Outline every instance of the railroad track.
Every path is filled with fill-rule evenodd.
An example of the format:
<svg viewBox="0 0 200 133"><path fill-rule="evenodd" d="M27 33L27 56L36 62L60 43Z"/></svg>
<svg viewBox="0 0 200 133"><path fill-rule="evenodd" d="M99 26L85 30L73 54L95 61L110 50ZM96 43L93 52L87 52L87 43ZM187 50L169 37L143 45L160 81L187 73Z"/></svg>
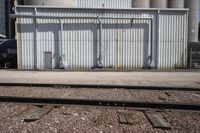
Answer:
<svg viewBox="0 0 200 133"><path fill-rule="evenodd" d="M103 100L97 100L79 99L73 99L55 98L45 98L27 97L8 96L0 96L0 102L22 103L26 104L43 105L45 105L62 106L65 105L76 105L93 106L112 107L134 108L149 109L157 109L176 110L197 111L200 111L200 104L187 104L181 103L183 104L171 103L166 103L150 102L146 102L128 101L121 101Z"/></svg>
<svg viewBox="0 0 200 133"><path fill-rule="evenodd" d="M38 107L36 111L29 114L24 118L24 122L29 122L38 120L49 113L56 106L64 106L69 105L88 106L103 107L120 108L127 108L136 109L144 113L147 118L154 128L160 128L164 130L168 129L167 130L171 129L171 125L160 116L158 110L169 112L167 111L179 111L200 112L200 103L195 104L179 103L156 102L149 102L131 101L109 100L84 99L75 99L57 98L53 98L31 97L8 96L7 96L0 96L0 102L5 103L17 103L35 105L45 105ZM53 88L59 89L60 88L79 88L108 89L120 88L123 89L128 89L128 91L135 90L148 90L169 91L174 91L172 92L178 91L181 93L183 93L179 91L195 92L194 93L200 92L200 88L178 87L155 86L140 86L122 85L118 85L84 84L49 84L29 83L0 83L0 86L6 86L6 88L17 87L42 87L42 89ZM134 124L130 121L131 117L131 114L128 114L123 112L118 112L119 123L128 124Z"/></svg>
<svg viewBox="0 0 200 133"><path fill-rule="evenodd" d="M123 89L138 90L159 90L164 91L168 90L173 91L195 91L200 92L200 88L187 87L183 87L169 86L170 87L164 86L142 86L124 85L119 85L101 84L55 84L47 83L49 84L39 83L0 83L0 86L17 87L46 87L46 88L50 87L55 88L55 87L60 88L58 87L65 88L63 87L70 88L87 88L100 89L98 88L105 89L110 89L119 88Z"/></svg>

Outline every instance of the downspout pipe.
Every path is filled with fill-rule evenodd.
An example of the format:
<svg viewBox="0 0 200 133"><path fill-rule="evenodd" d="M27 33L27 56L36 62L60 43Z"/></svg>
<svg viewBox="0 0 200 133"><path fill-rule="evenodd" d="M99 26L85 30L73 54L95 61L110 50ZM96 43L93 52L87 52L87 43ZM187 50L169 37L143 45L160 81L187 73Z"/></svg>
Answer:
<svg viewBox="0 0 200 133"><path fill-rule="evenodd" d="M63 61L63 23L64 23L62 19L58 19L60 23L60 39L59 37L60 41L59 39L60 45L60 49L59 47L60 51L60 67L63 67L64 66Z"/></svg>
<svg viewBox="0 0 200 133"><path fill-rule="evenodd" d="M38 18L34 18L33 20L34 24L34 68L37 69L37 20L36 19ZM34 16L37 16L37 9L38 8L34 7Z"/></svg>
<svg viewBox="0 0 200 133"><path fill-rule="evenodd" d="M149 65L148 63L148 68L153 69L151 68L155 68L155 63L153 59L153 19L152 18L148 18L149 21L150 19L150 32L151 30L150 35L150 55L148 57ZM132 18L131 21L131 27L133 23L133 20L136 18Z"/></svg>
<svg viewBox="0 0 200 133"><path fill-rule="evenodd" d="M98 50L99 48L98 53L99 51L98 63L97 64L99 68L102 68L103 67L102 54L103 49L102 48L102 42L103 42L102 38L103 40L102 35L102 19L98 18L97 18L99 22L99 43Z"/></svg>
<svg viewBox="0 0 200 133"><path fill-rule="evenodd" d="M153 21L152 18L150 24L151 22L151 30L150 28L151 32L151 37L150 40L151 38L150 52L150 66L149 64L150 69L155 68L155 63L153 59Z"/></svg>

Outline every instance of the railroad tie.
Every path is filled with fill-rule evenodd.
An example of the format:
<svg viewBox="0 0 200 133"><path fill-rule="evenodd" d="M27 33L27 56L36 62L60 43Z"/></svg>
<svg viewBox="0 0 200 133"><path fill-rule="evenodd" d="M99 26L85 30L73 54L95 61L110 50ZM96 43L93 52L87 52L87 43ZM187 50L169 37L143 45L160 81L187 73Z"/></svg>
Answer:
<svg viewBox="0 0 200 133"><path fill-rule="evenodd" d="M153 112L144 112L144 113L153 127L154 128L158 128L162 129L167 130L171 129L171 125L167 122L159 115Z"/></svg>
<svg viewBox="0 0 200 133"><path fill-rule="evenodd" d="M26 117L24 118L24 122L28 122L35 121L40 119L47 114L53 109L54 109L54 106L46 106L39 108L34 112L30 114Z"/></svg>
<svg viewBox="0 0 200 133"><path fill-rule="evenodd" d="M124 124L133 124L133 121L130 114L121 112L118 112L119 123Z"/></svg>

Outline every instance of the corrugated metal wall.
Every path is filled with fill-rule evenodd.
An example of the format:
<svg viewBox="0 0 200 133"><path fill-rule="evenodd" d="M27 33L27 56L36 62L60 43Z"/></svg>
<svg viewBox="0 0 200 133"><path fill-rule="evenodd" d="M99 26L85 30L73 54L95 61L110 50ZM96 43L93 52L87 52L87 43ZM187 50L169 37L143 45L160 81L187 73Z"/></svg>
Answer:
<svg viewBox="0 0 200 133"><path fill-rule="evenodd" d="M177 11L173 10L160 10L160 11L153 9L142 10L130 9L125 10L125 9L118 10L114 9L105 9L103 15L105 17L145 17L153 19L153 23L151 28L151 20L133 20L132 24L131 21L126 19L103 19L102 40L103 41L101 54L102 54L103 67L108 68L122 69L127 70L147 68L150 60L151 46L152 44L152 55L155 66L159 69L163 69L186 68L187 46L187 10L181 10ZM34 69L34 63L37 69L44 69L44 52L52 52L52 60L53 64L52 69L59 68L61 65L61 59L68 70L87 70L97 66L97 63L99 59L99 23L97 19L62 19L64 24L62 34L63 38L61 41L61 30L60 21L57 19L36 19L36 25L33 23L35 19L19 18L17 21L18 59L18 65L19 69ZM102 9L61 8L51 8L39 7L37 10L37 15L54 16L85 16L96 17L100 15L102 16ZM17 7L17 14L29 15L34 14L34 7ZM36 48L34 55L34 44Z"/></svg>
<svg viewBox="0 0 200 133"><path fill-rule="evenodd" d="M97 22L94 21L96 20L89 20L83 19L85 20L65 20L64 31L64 48L62 53L64 54L64 64L68 66L68 69L91 69L91 68L96 66L97 58L97 40L98 42L97 35L97 31L98 27Z"/></svg>
<svg viewBox="0 0 200 133"><path fill-rule="evenodd" d="M150 40L150 31L151 29L149 20L134 20L131 25L130 20L125 20L120 19L116 20L104 20L103 30L102 35L103 33L103 61L104 67L114 68L121 69L134 69L147 68L147 59L150 53L149 54ZM123 16L130 17L142 17L142 12L139 11L129 15L125 15ZM149 17L154 17L154 16L150 14L146 16Z"/></svg>
<svg viewBox="0 0 200 133"><path fill-rule="evenodd" d="M166 12L162 12L159 16L159 33L158 48L159 46L158 53L158 68L161 69L182 69L187 67L187 44L188 32L186 27L188 26L187 19L188 14L181 12L174 12L173 15L171 13L164 11Z"/></svg>
<svg viewBox="0 0 200 133"><path fill-rule="evenodd" d="M77 0L77 7L94 7L101 8L99 7L112 8L131 8L132 4L132 0Z"/></svg>

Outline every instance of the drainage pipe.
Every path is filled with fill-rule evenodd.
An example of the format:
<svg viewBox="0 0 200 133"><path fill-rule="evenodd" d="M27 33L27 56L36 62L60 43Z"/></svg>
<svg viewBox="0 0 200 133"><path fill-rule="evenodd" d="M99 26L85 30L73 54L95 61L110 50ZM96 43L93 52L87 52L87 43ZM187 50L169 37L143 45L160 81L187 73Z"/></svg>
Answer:
<svg viewBox="0 0 200 133"><path fill-rule="evenodd" d="M103 40L102 35L102 20L99 18L97 18L99 22L99 47L98 45L99 51L98 49L99 53L98 63L98 67L102 68L103 66L102 53L103 49L102 46L103 42L102 44L103 41L102 38Z"/></svg>
<svg viewBox="0 0 200 133"><path fill-rule="evenodd" d="M10 18L32 18L47 19L99 19L97 18L102 19L145 19L150 20L154 18L148 17L107 17L93 16L89 17L85 16L52 16L36 15L28 15L16 14L12 14L11 13Z"/></svg>
<svg viewBox="0 0 200 133"><path fill-rule="evenodd" d="M58 19L60 22L60 41L59 39L60 45L60 49L59 47L60 51L60 55L61 53L60 58L60 67L64 66L63 63L63 52L62 52L64 48L63 45L63 23L64 23L62 19Z"/></svg>
<svg viewBox="0 0 200 133"><path fill-rule="evenodd" d="M151 29L150 27L151 33L150 37L151 36L150 40L151 38L151 42L149 43L151 43L150 48L150 67L149 65L150 69L155 67L155 63L153 59L153 21L151 20L150 24L151 22Z"/></svg>
<svg viewBox="0 0 200 133"><path fill-rule="evenodd" d="M37 17L36 17L33 19L34 27L34 58L33 56L34 60L34 68L37 69L37 19L36 21ZM37 9L38 8L34 7L34 16L38 16L37 15Z"/></svg>

